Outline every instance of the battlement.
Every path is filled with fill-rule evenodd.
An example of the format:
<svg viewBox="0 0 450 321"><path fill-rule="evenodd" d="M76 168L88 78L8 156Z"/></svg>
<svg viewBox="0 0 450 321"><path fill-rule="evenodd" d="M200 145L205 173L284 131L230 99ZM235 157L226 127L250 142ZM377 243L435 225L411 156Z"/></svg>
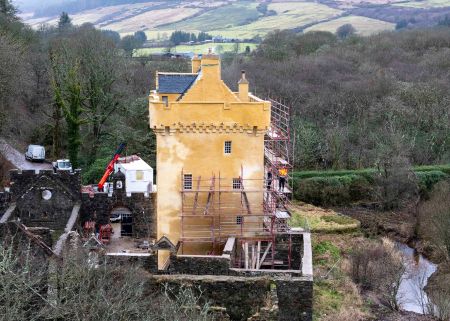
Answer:
<svg viewBox="0 0 450 321"><path fill-rule="evenodd" d="M164 132L168 126L170 131L176 130L181 131L216 132L226 132L236 130L239 132L245 130L267 131L270 125L270 103L265 101L245 102L232 102L228 103L222 102L169 102L167 106L161 102L154 102L150 101L150 127L157 132Z"/></svg>
<svg viewBox="0 0 450 321"><path fill-rule="evenodd" d="M101 200L115 197L114 193L102 192L96 192L92 193L90 192L81 192L81 198L82 200L87 199L92 199ZM156 195L156 192L147 193L143 193L134 192L130 193L126 193L124 196L129 199L139 201L151 198L153 197L152 194Z"/></svg>

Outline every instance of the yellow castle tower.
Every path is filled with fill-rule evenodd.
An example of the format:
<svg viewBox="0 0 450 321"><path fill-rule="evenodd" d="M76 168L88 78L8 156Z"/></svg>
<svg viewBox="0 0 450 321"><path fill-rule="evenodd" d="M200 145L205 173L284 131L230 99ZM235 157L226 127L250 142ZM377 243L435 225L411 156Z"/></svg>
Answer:
<svg viewBox="0 0 450 321"><path fill-rule="evenodd" d="M229 236L249 238L264 234L264 190L265 186L264 151L264 136L270 125L271 104L252 95L249 91L249 84L243 71L238 84L239 92L232 92L221 79L220 58L216 55L209 53L192 59L192 73L170 73L158 72L156 76L157 87L149 96L150 127L155 132L157 139L157 228L158 238L166 236L175 244L180 243L180 251L184 254L197 254L201 255L219 252Z"/></svg>

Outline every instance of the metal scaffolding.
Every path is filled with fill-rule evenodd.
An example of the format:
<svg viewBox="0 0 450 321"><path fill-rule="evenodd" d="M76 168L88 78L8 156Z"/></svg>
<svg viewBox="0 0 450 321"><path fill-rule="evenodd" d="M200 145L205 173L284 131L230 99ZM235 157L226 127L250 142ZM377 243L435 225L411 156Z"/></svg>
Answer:
<svg viewBox="0 0 450 321"><path fill-rule="evenodd" d="M290 182L289 174L292 169L290 146L290 131L289 127L290 115L289 107L270 99L271 105L271 126L264 137L265 165L265 176L258 179L249 179L244 177L244 171L242 165L239 178L222 177L220 173L213 173L209 178L193 177L186 183L185 173L181 171L181 195L182 199L181 214L181 252L183 253L185 245L195 243L211 244L211 255L218 254L229 237L236 237L239 241L239 257L236 261L237 267L259 269L268 266L273 269L276 264L275 257L276 233L287 233L289 229L287 222L289 214L285 206L293 190L286 185L284 189L279 189L280 170L286 170L285 181ZM288 260L290 269L290 253Z"/></svg>

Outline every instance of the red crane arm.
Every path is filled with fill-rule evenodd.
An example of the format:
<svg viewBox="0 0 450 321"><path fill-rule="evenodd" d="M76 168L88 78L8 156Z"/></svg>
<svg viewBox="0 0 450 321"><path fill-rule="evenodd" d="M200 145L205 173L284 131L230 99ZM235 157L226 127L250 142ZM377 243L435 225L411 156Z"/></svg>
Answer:
<svg viewBox="0 0 450 321"><path fill-rule="evenodd" d="M114 169L114 165L117 161L120 156L121 153L127 144L123 143L121 144L120 144L114 155L112 159L107 166L105 172L100 181L98 184L98 189L101 190L102 190L106 181L113 171Z"/></svg>

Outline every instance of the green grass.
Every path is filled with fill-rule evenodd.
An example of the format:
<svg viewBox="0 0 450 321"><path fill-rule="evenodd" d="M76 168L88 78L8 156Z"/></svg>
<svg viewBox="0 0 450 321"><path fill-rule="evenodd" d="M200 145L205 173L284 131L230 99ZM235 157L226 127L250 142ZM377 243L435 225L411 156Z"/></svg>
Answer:
<svg viewBox="0 0 450 321"><path fill-rule="evenodd" d="M171 48L171 53L182 53L191 52L199 54L207 52L210 47L215 53L232 52L236 49L236 44L232 43L208 43L210 44L192 45L181 45ZM167 48L161 47L156 48L144 48L136 50L134 55L138 57L147 56L147 55L161 53L166 52ZM238 43L238 49L240 53L244 52L247 46L250 47L251 52L257 48L257 44L253 43Z"/></svg>
<svg viewBox="0 0 450 321"><path fill-rule="evenodd" d="M448 0L427 0L423 1L413 1L397 3L393 4L395 6L405 7L420 8L427 9L425 8L445 7L449 7L450 5L450 1Z"/></svg>
<svg viewBox="0 0 450 321"><path fill-rule="evenodd" d="M320 280L322 281L314 281L314 312L315 320L323 315L332 315L336 313L340 309L344 302L344 296L341 292L337 290L337 286L336 281Z"/></svg>
<svg viewBox="0 0 450 321"><path fill-rule="evenodd" d="M353 170L319 170L299 171L293 172L293 177L296 178L303 179L315 177L331 177L336 176L355 175L359 175L367 177L371 176L378 171L372 167L367 169ZM417 166L413 167L414 171L417 172L440 171L450 175L450 164L445 164L443 165L429 165Z"/></svg>
<svg viewBox="0 0 450 321"><path fill-rule="evenodd" d="M336 212L329 210L323 209L319 207L315 207L309 204L301 204L299 205L294 205L290 207L291 217L289 223L290 227L300 227L305 229L309 229L313 232L330 233L344 233L353 232L359 229L360 225L360 222L352 218L346 216L340 215Z"/></svg>
<svg viewBox="0 0 450 321"><path fill-rule="evenodd" d="M196 30L200 30L207 31L227 28L241 25L258 19L260 15L256 8L258 3L251 1L241 1L208 11L198 16L174 23L158 27L159 30L181 30L185 31Z"/></svg>
<svg viewBox="0 0 450 321"><path fill-rule="evenodd" d="M320 171L293 172L294 197L298 200L316 205L327 206L335 206L346 205L361 201L375 201L375 196L374 192L377 187L377 169L364 169L360 170ZM420 166L412 168L416 175L417 181L421 195L427 196L435 184L450 177L450 165L437 165L433 166Z"/></svg>
<svg viewBox="0 0 450 321"><path fill-rule="evenodd" d="M305 32L312 31L327 31L335 33L337 29L341 26L345 24L352 24L356 30L357 34L362 35L368 35L378 33L387 30L395 30L395 24L375 19L359 16L346 16L325 22L314 25L306 29Z"/></svg>
<svg viewBox="0 0 450 321"><path fill-rule="evenodd" d="M335 261L337 261L340 257L340 252L339 248L329 241L322 241L318 243L313 245L313 256L315 257L319 256L328 255Z"/></svg>
<svg viewBox="0 0 450 321"><path fill-rule="evenodd" d="M308 2L301 2L297 3L274 3L269 5L269 10L273 10L277 12L277 14L272 16L263 17L254 22L245 25L222 29L217 29L210 31L211 34L234 38L251 38L256 35L264 36L267 33L277 29L292 29L298 27L317 21L329 18L337 15L341 13L341 11L321 4Z"/></svg>

